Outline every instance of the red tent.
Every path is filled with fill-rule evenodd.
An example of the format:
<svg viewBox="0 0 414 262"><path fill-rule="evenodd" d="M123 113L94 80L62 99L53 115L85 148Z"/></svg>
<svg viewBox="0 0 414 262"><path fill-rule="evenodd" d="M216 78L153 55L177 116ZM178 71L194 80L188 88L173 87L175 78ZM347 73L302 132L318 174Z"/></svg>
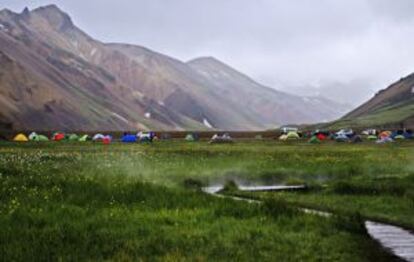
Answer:
<svg viewBox="0 0 414 262"><path fill-rule="evenodd" d="M56 133L55 135L54 133L53 140L56 141L60 141L64 140L65 136L63 133Z"/></svg>
<svg viewBox="0 0 414 262"><path fill-rule="evenodd" d="M321 133L320 133L315 136L321 141L325 140L327 138L326 135L325 135Z"/></svg>
<svg viewBox="0 0 414 262"><path fill-rule="evenodd" d="M111 138L107 136L102 139L103 144L105 144L106 145L111 143Z"/></svg>

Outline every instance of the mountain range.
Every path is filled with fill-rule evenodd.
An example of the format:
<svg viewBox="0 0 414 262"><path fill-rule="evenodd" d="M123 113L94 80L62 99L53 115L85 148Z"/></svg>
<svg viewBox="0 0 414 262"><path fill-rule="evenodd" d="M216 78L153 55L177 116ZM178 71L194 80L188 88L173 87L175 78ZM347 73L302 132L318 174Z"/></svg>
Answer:
<svg viewBox="0 0 414 262"><path fill-rule="evenodd" d="M114 43L104 43L91 37L76 26L70 16L54 5L50 5L32 10L25 9L20 14L6 9L0 11L0 127L6 126L21 130L109 130L113 131L139 129L174 130L201 130L210 129L233 130L260 130L292 123L313 123L335 119L348 111L349 107L321 97L302 97L278 91L260 84L244 74L212 57L204 57L185 62L140 46Z"/></svg>

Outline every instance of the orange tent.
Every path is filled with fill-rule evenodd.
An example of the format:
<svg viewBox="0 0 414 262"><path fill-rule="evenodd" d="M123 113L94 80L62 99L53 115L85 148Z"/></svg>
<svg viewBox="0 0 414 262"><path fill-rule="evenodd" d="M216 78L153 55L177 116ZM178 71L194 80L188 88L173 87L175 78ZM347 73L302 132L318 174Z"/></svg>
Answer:
<svg viewBox="0 0 414 262"><path fill-rule="evenodd" d="M382 138L390 137L392 133L391 131L384 131L379 134L379 138L383 139Z"/></svg>

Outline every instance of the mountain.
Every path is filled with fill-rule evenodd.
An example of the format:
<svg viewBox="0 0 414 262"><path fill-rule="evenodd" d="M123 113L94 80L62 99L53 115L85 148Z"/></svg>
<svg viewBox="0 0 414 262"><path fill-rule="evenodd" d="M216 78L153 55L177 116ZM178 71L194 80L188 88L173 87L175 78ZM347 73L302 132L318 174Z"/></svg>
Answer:
<svg viewBox="0 0 414 262"><path fill-rule="evenodd" d="M282 123L284 124L305 123L329 120L344 114L347 110L343 106L328 99L317 97L300 97L275 90L262 85L218 60L210 56L205 58L200 58L187 62L193 69L200 74L200 78L204 78L217 93L225 96L229 102L238 108L239 112L243 112L247 115L249 114L263 125L270 127L268 123Z"/></svg>
<svg viewBox="0 0 414 262"><path fill-rule="evenodd" d="M342 118L326 125L331 128L341 128L345 127L364 128L368 127L385 128L414 128L414 74L411 74L377 93L374 97L351 112L347 114Z"/></svg>
<svg viewBox="0 0 414 262"><path fill-rule="evenodd" d="M290 123L308 123L334 119L343 113L335 102L315 97L300 97L277 91L259 84L250 78L214 58L199 58L186 63L143 47L132 45L103 43L94 39L77 27L69 16L54 5L50 5L32 10L25 9L21 14L5 9L0 12L0 119L0 124L12 123L14 129L25 129L48 130L54 129L71 130L97 130L162 129L179 130L190 129L199 130L213 128L231 130L257 130Z"/></svg>

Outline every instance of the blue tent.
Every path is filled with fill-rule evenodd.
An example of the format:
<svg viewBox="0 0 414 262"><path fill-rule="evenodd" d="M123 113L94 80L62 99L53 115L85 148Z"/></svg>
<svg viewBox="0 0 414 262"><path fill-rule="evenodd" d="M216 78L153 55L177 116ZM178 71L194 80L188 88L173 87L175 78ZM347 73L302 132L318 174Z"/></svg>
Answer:
<svg viewBox="0 0 414 262"><path fill-rule="evenodd" d="M403 135L404 135L405 139L413 139L414 138L413 133L411 130L407 130Z"/></svg>
<svg viewBox="0 0 414 262"><path fill-rule="evenodd" d="M133 143L137 142L137 137L134 135L124 135L121 140L122 142L127 143Z"/></svg>

